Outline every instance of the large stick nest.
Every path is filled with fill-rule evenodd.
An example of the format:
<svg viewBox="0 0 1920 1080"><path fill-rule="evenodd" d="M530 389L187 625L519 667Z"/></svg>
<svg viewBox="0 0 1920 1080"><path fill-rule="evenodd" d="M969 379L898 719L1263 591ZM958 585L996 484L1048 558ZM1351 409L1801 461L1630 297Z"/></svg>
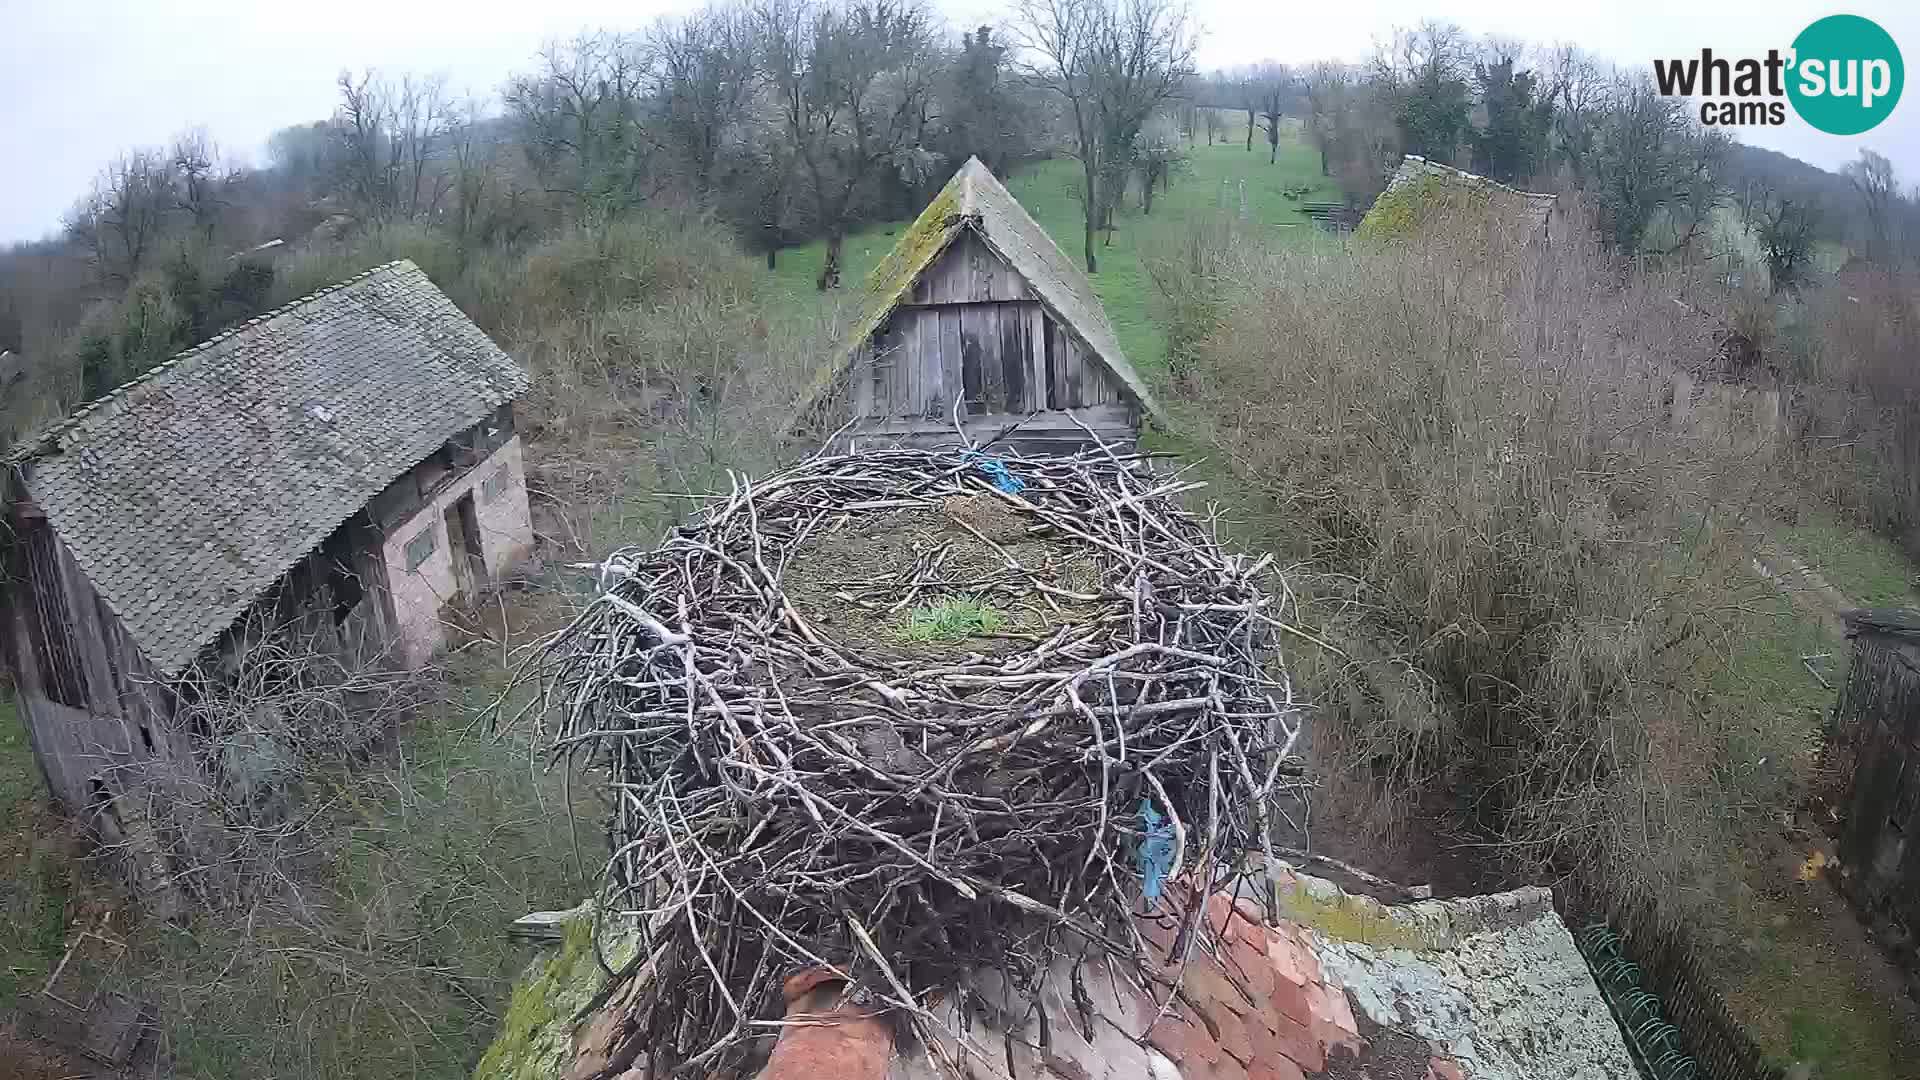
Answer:
<svg viewBox="0 0 1920 1080"><path fill-rule="evenodd" d="M1199 880L1270 841L1266 814L1277 786L1289 782L1295 703L1276 648L1283 606L1262 590L1269 562L1223 552L1211 526L1176 501L1197 483L1152 474L1144 458L1100 451L1039 459L903 449L815 457L756 482L743 479L653 550L623 549L602 566L604 592L535 654L554 752L585 756L608 774L611 847L600 911L639 935L638 955L618 973L635 1042L658 1073L733 1075L750 1068L778 1027L781 977L803 967L827 966L925 1031L931 1002L983 967L1035 990L1057 955L1145 957L1131 914L1142 909L1143 867L1162 855L1150 876Z"/></svg>

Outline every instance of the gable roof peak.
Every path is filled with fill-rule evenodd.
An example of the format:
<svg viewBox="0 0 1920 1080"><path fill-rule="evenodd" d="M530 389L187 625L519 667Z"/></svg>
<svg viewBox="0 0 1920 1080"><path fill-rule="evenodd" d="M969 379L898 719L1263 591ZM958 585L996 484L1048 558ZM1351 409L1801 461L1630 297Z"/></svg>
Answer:
<svg viewBox="0 0 1920 1080"><path fill-rule="evenodd" d="M846 349L834 355L805 398L811 402L825 392L834 375L851 361L855 350L873 334L909 293L920 277L965 229L970 229L1027 281L1044 306L1071 332L1085 342L1097 363L1107 369L1144 410L1157 419L1165 418L1148 385L1126 358L1089 279L976 155L964 162L867 278L865 303L851 330Z"/></svg>

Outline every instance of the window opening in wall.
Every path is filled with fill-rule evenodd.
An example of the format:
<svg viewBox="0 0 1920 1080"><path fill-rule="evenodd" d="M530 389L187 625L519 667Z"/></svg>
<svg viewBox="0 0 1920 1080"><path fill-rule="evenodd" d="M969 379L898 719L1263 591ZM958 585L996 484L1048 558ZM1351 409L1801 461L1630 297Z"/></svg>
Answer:
<svg viewBox="0 0 1920 1080"><path fill-rule="evenodd" d="M430 524L405 545L404 552L406 568L410 572L418 569L437 550L437 541L435 525Z"/></svg>

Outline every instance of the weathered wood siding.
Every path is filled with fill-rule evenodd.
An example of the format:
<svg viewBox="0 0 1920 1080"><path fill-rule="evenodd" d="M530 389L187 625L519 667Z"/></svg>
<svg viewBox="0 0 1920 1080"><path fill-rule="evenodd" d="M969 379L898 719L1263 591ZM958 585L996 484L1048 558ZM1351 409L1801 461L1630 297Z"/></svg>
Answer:
<svg viewBox="0 0 1920 1080"><path fill-rule="evenodd" d="M1920 929L1920 817L1920 630L1892 633L1866 630L1855 632L1848 672L1835 713L1835 743L1844 750L1832 755L1842 774L1852 774L1846 828L1840 838L1839 855L1850 871L1843 881L1858 904L1876 921L1890 919L1912 931Z"/></svg>
<svg viewBox="0 0 1920 1080"><path fill-rule="evenodd" d="M20 522L5 606L6 636L21 717L52 794L75 812L83 812L113 791L104 782L115 766L182 752L163 722L173 708L171 693L152 676L151 669L47 523ZM40 666L50 656L66 670L65 678ZM33 626L44 614L59 621Z"/></svg>
<svg viewBox="0 0 1920 1080"><path fill-rule="evenodd" d="M1005 447L1028 455L1070 453L1090 445L1089 428L1101 442L1121 452L1133 450L1138 440L1138 416L1133 407L1122 402L1066 411L968 415L960 423L972 444ZM849 450L898 444L931 447L956 443L956 431L950 418L895 417L873 420L863 425L845 441Z"/></svg>
<svg viewBox="0 0 1920 1080"><path fill-rule="evenodd" d="M958 396L964 416L987 416L1094 407L1125 402L1125 392L1073 334L1049 313L1022 277L969 231L961 236L916 282L910 293L855 358L851 391L855 417L950 419Z"/></svg>

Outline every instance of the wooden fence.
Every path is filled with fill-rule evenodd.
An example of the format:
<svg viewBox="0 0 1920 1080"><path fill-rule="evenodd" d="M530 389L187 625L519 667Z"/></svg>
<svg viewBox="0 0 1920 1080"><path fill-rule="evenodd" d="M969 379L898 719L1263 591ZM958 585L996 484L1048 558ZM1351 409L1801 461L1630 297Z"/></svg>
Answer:
<svg viewBox="0 0 1920 1080"><path fill-rule="evenodd" d="M1784 1080L1785 1071L1769 1062L1766 1053L1732 1014L1710 975L1707 962L1684 928L1663 921L1651 907L1641 906L1624 912L1617 909L1603 916L1599 907L1589 910L1584 921L1603 919L1616 930L1623 955L1639 969L1641 987L1657 997L1666 1021L1679 1031L1679 1040L1698 1068L1698 1076L1704 1080ZM1649 1069L1647 1075L1659 1078L1685 1074ZM1568 922L1579 920L1569 904Z"/></svg>

